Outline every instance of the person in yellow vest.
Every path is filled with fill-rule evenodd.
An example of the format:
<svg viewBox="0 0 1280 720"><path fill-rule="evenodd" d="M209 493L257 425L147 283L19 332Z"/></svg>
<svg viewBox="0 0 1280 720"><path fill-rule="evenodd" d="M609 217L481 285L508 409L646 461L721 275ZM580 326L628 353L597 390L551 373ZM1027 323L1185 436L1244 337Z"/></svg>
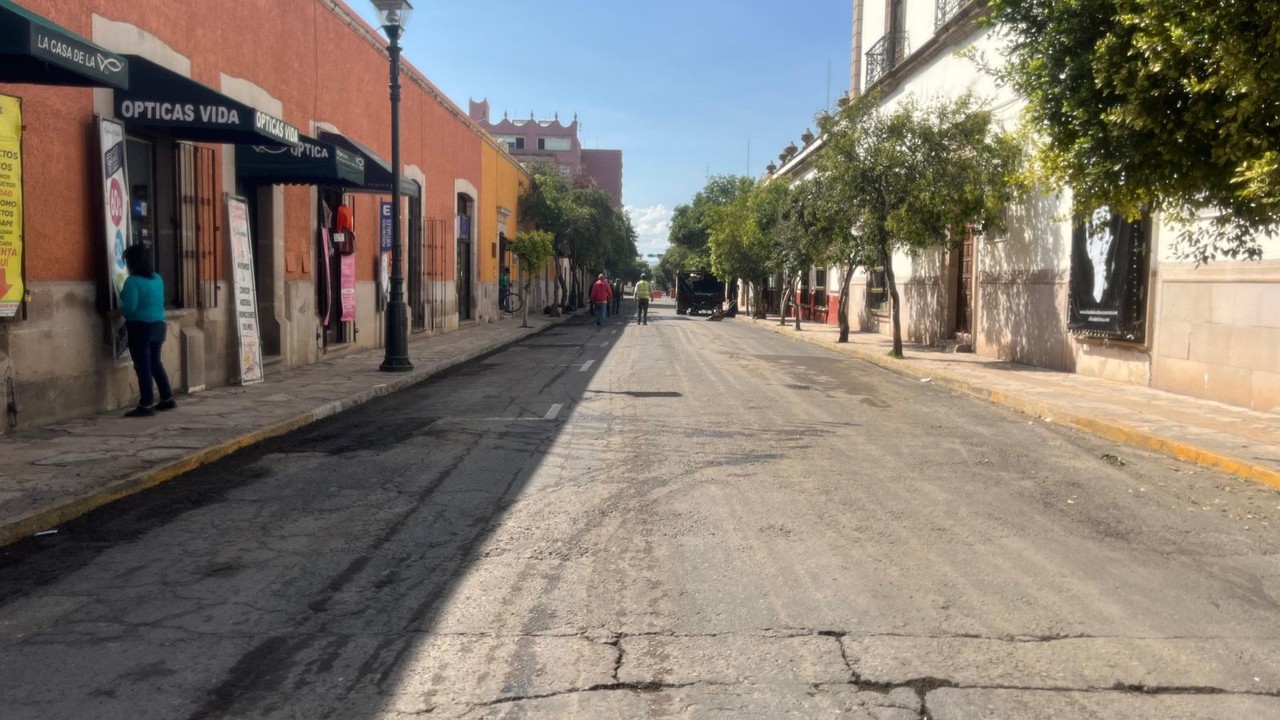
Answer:
<svg viewBox="0 0 1280 720"><path fill-rule="evenodd" d="M642 274L634 289L634 295L637 302L637 319L640 325L647 325L648 309L652 293L651 286L647 278L647 274Z"/></svg>

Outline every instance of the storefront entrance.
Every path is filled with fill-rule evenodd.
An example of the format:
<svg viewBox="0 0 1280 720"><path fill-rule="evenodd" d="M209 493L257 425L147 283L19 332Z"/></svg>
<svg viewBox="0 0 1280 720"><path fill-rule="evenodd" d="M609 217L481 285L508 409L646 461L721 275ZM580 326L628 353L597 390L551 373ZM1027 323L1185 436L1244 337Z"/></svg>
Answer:
<svg viewBox="0 0 1280 720"><path fill-rule="evenodd" d="M324 347L347 344L355 341L356 327L354 318L343 321L343 257L354 252L354 240L350 232L354 224L354 198L338 189L330 187L321 187L319 193L317 227L320 228L318 240L319 247L318 282L320 321L324 326ZM354 278L348 278L348 284L354 284Z"/></svg>
<svg viewBox="0 0 1280 720"><path fill-rule="evenodd" d="M456 253L457 274L456 285L458 297L458 316L460 321L467 321L473 318L473 234L474 200L464 194L457 194L458 234Z"/></svg>

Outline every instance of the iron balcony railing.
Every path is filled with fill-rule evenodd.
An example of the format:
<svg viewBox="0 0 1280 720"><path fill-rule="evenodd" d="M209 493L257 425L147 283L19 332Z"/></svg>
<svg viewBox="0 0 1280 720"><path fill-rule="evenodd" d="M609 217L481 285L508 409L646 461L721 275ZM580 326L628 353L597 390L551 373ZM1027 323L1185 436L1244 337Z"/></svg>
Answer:
<svg viewBox="0 0 1280 720"><path fill-rule="evenodd" d="M866 83L867 87L874 85L878 80L889 73L904 57L907 37L905 32L888 33L874 43L866 54L867 79Z"/></svg>
<svg viewBox="0 0 1280 720"><path fill-rule="evenodd" d="M936 0L935 30L939 29L965 6L969 4L972 0Z"/></svg>

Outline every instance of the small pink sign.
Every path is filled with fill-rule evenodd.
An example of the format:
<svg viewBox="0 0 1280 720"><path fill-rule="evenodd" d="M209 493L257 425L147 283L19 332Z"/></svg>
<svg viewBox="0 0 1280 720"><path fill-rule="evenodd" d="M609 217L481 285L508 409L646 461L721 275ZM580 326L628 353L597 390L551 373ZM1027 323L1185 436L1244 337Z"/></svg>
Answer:
<svg viewBox="0 0 1280 720"><path fill-rule="evenodd" d="M341 309L341 322L350 322L355 320L356 296L356 274L355 255L342 255L340 260L341 266L341 285L340 289Z"/></svg>

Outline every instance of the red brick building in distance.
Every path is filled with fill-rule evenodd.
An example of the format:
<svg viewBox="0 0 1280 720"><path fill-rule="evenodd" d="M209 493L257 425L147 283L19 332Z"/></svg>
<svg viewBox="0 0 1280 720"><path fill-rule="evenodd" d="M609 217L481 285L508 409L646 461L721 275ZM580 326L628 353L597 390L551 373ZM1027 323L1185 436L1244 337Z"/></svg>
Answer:
<svg viewBox="0 0 1280 720"><path fill-rule="evenodd" d="M505 145L511 154L524 163L545 162L556 166L567 178L587 178L591 185L607 193L613 200L615 207L622 207L622 151L611 149L584 149L579 139L580 125L576 113L572 122L566 125L560 122L558 115L551 120L522 119L513 120L506 116L498 123L490 122L490 106L487 100L477 102L473 100L469 102L469 117Z"/></svg>

